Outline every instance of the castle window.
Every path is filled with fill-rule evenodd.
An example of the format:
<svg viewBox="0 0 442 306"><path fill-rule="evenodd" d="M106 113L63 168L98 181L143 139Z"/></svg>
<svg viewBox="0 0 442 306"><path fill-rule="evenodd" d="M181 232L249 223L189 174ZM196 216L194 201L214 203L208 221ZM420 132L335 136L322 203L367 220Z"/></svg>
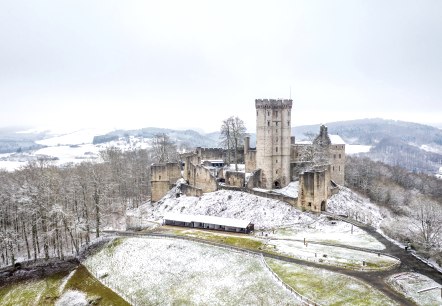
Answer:
<svg viewBox="0 0 442 306"><path fill-rule="evenodd" d="M336 154L334 154L334 159L336 159Z"/></svg>
<svg viewBox="0 0 442 306"><path fill-rule="evenodd" d="M276 126L278 126L278 122L276 122Z"/></svg>
<svg viewBox="0 0 442 306"><path fill-rule="evenodd" d="M339 154L339 158L341 158L341 154Z"/></svg>
<svg viewBox="0 0 442 306"><path fill-rule="evenodd" d="M278 160L276 158L276 163L278 163Z"/></svg>
<svg viewBox="0 0 442 306"><path fill-rule="evenodd" d="M267 113L269 117L270 113L270 112L268 111Z"/></svg>
<svg viewBox="0 0 442 306"><path fill-rule="evenodd" d="M256 113L257 117L258 115L258 110Z"/></svg>
<svg viewBox="0 0 442 306"><path fill-rule="evenodd" d="M159 175L159 180L161 180L161 175Z"/></svg>
<svg viewBox="0 0 442 306"><path fill-rule="evenodd" d="M278 174L278 170L276 170L276 174Z"/></svg>
<svg viewBox="0 0 442 306"><path fill-rule="evenodd" d="M339 167L339 173L341 170L340 165Z"/></svg>
<svg viewBox="0 0 442 306"><path fill-rule="evenodd" d="M334 172L335 168L333 165L333 168L332 166Z"/></svg>
<svg viewBox="0 0 442 306"><path fill-rule="evenodd" d="M287 125L290 126L290 121L287 121Z"/></svg>
<svg viewBox="0 0 442 306"><path fill-rule="evenodd" d="M278 152L278 147L276 147L276 152Z"/></svg>
<svg viewBox="0 0 442 306"><path fill-rule="evenodd" d="M268 121L268 126L270 126L270 121Z"/></svg>

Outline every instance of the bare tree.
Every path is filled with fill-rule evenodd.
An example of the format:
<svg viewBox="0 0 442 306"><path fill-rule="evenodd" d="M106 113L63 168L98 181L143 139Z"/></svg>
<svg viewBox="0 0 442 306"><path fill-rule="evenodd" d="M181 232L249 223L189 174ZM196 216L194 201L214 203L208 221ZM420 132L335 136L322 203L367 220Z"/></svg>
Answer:
<svg viewBox="0 0 442 306"><path fill-rule="evenodd" d="M442 206L436 202L420 197L419 196L412 205L414 212L414 217L410 224L409 230L414 234L417 239L417 242L423 246L427 250L435 246L436 243L440 243L440 239L442 232Z"/></svg>
<svg viewBox="0 0 442 306"><path fill-rule="evenodd" d="M176 145L170 138L167 134L163 133L159 133L154 136L151 141L153 156L154 161L158 163L170 162L174 162L178 160L178 157Z"/></svg>
<svg viewBox="0 0 442 306"><path fill-rule="evenodd" d="M234 160L235 166L235 170L238 171L238 150L239 146L243 144L244 137L246 136L246 128L243 120L237 117L232 116L227 119L223 121L221 128L221 143L227 150L228 157L227 161L229 165L231 161L231 152L233 149Z"/></svg>

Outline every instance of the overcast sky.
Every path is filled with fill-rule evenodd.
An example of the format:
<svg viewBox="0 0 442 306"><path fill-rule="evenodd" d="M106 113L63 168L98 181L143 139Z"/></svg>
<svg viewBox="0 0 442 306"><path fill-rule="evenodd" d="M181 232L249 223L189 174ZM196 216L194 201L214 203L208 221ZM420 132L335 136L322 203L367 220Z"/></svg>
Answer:
<svg viewBox="0 0 442 306"><path fill-rule="evenodd" d="M427 123L442 123L442 1L388 1L383 0L307 1L122 1L0 0L0 126L16 125L92 127L102 126L124 128L146 127L199 128L208 132L218 130L222 120L232 115L242 118L251 132L255 129L254 102L257 98L293 98L292 124L296 125L320 123L342 120L377 117Z"/></svg>

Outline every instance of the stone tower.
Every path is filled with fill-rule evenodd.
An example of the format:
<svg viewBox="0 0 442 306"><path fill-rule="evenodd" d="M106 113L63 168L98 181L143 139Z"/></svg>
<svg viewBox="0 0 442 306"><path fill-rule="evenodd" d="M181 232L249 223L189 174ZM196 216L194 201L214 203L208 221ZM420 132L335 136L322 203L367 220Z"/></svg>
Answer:
<svg viewBox="0 0 442 306"><path fill-rule="evenodd" d="M262 169L261 183L261 187L268 189L285 187L290 181L290 165L291 143L291 119L292 99L255 99L256 113L256 168Z"/></svg>

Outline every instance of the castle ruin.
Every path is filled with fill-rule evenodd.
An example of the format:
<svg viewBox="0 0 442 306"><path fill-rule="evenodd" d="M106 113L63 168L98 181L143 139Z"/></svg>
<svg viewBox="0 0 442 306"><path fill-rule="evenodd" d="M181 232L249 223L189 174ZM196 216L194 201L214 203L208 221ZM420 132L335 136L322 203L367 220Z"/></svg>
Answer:
<svg viewBox="0 0 442 306"><path fill-rule="evenodd" d="M345 142L337 135L329 135L327 127L322 124L318 136L309 142L296 143L295 138L291 136L291 114L293 101L289 99L255 99L256 115L256 148L250 148L250 137L245 137L244 142L243 158L245 167L244 171L232 171L225 167L226 151L220 148L197 148L192 152L181 154L181 163L153 165L151 169L152 202L157 201L166 194L175 181L182 177L186 182L181 188L181 192L191 196L199 196L204 193L215 191L222 188L250 191L256 188L271 190L286 187L291 181L299 181L298 198L289 200L290 204L295 203L300 209L318 212L326 210L328 198L337 190L337 185L344 185L345 155ZM178 171L182 165L182 170Z"/></svg>

